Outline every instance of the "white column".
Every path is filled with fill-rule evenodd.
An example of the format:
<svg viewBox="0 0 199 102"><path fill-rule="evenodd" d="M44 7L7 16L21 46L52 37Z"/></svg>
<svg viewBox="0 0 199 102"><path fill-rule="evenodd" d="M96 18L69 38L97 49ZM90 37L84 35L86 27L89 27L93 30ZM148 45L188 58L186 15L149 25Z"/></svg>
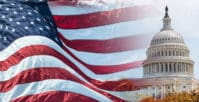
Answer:
<svg viewBox="0 0 199 102"><path fill-rule="evenodd" d="M185 73L187 73L186 63L184 63Z"/></svg>
<svg viewBox="0 0 199 102"><path fill-rule="evenodd" d="M186 70L184 66L184 63L182 63L183 72L184 72L185 74Z"/></svg>
<svg viewBox="0 0 199 102"><path fill-rule="evenodd" d="M180 72L178 70L178 63L176 63L176 72Z"/></svg>

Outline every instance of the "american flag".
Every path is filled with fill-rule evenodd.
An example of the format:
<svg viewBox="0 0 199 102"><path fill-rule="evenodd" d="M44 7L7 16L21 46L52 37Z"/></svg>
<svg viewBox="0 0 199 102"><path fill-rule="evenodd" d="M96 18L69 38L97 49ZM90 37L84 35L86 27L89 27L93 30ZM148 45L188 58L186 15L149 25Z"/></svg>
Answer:
<svg viewBox="0 0 199 102"><path fill-rule="evenodd" d="M67 0L49 0L48 2L45 0L0 0L0 50L0 102L78 102L94 102L98 101L105 102L116 102L135 101L128 95L133 94L138 90L133 85L137 83L134 80L138 74L142 74L142 62L145 58L145 51L148 46L152 36L157 31L157 27L152 27L160 21L157 18L158 11L154 6L153 0Z"/></svg>

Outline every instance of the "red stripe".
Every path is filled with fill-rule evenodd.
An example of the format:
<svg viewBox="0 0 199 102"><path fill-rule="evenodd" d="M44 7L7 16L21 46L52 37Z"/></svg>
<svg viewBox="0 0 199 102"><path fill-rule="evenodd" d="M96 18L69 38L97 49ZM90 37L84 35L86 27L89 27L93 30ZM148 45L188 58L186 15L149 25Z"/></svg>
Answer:
<svg viewBox="0 0 199 102"><path fill-rule="evenodd" d="M18 51L14 54L9 57L9 58L5 60L0 62L0 71L4 71L8 69L10 67L17 64L18 63L23 59L30 56L37 55L51 55L57 57L61 60L63 60L67 58L63 57L64 56L53 49L49 47L40 45L34 45L36 46L31 46L23 48ZM82 61L78 58L66 48L64 46L63 49L74 58L82 64L86 66L90 70L95 73L98 74L106 74L118 72L127 70L140 67L142 66L142 61L133 62L124 64L117 65L101 66L87 64Z"/></svg>
<svg viewBox="0 0 199 102"><path fill-rule="evenodd" d="M52 91L48 92L37 94L25 96L21 97L11 101L12 102L97 102L97 101L89 97L81 95L81 94L69 92L57 91Z"/></svg>
<svg viewBox="0 0 199 102"><path fill-rule="evenodd" d="M79 79L69 72L63 69L57 68L51 67L53 68L44 67L42 68L38 68L26 70L19 73L14 77L9 80L0 82L0 92L6 92L10 90L15 87L15 86L19 84L23 84L33 82L45 80L52 79L60 79L69 80L73 81L78 82L84 85L83 81L79 80ZM21 80L22 79L24 80Z"/></svg>
<svg viewBox="0 0 199 102"><path fill-rule="evenodd" d="M90 27L101 26L111 24L128 21L130 20L134 20L141 19L146 17L153 16L157 14L157 11L155 11L154 7L153 7L150 5L146 5L144 6L139 6L129 7L113 10L109 11L105 11L93 13L77 15L54 15L54 19L58 27L64 29L75 29L86 28Z"/></svg>
<svg viewBox="0 0 199 102"><path fill-rule="evenodd" d="M80 80L74 76L74 75L63 69L55 68L37 68L35 69L31 69L24 71L20 73L16 76L9 80L8 81L0 82L0 92L6 92L10 90L16 86L16 85L28 83L33 82L45 80L52 79L61 79L74 81L79 83L85 86L102 94L105 96L110 98L110 99L119 102L117 101L121 101L123 102L122 99L118 98L117 97L110 94L97 88L96 87L86 83ZM123 85L126 83L120 83L120 85ZM97 83L100 84L106 85L106 82L105 84L101 83ZM113 88L117 88L120 86L117 86ZM103 86L106 87L110 87L108 86ZM126 86L128 87L128 85L125 85ZM107 85L109 85L108 83ZM21 80L22 79L24 80Z"/></svg>
<svg viewBox="0 0 199 102"><path fill-rule="evenodd" d="M99 65L91 65L86 63L81 60L76 56L67 48L64 46L63 47L64 51L65 51L76 60L80 63L87 67L87 68L96 74L107 74L119 72L129 70L134 68L138 68L142 67L142 65L143 61L136 61L129 63L117 65L103 65L105 66Z"/></svg>
<svg viewBox="0 0 199 102"><path fill-rule="evenodd" d="M94 83L96 87L92 86L93 85L88 84L83 81L79 79L75 76L66 70L64 69L53 67L44 67L42 68L38 68L26 70L19 73L14 77L6 81L4 81L0 82L0 92L6 92L14 88L16 85L28 83L45 80L54 79L60 79L74 81L83 85L91 89L95 89L96 91L100 91L94 88L96 88L97 87L103 89L107 89L112 91L121 90L121 88L124 90L128 89L131 90L136 90L134 86L139 79L131 79L127 80L113 81L100 82L96 80L92 80L92 79L89 81ZM22 79L24 80L21 80Z"/></svg>
<svg viewBox="0 0 199 102"><path fill-rule="evenodd" d="M142 34L132 36L116 38L112 39L104 40L69 40L65 38L64 37L62 34L59 34L60 39L69 47L74 49L78 51L90 52L99 53L108 53L119 52L132 50L143 49L148 47L152 38L152 35L150 34Z"/></svg>
<svg viewBox="0 0 199 102"><path fill-rule="evenodd" d="M10 67L17 64L23 59L30 56L39 55L50 55L56 57L61 60L66 64L68 65L88 81L95 85L96 86L102 89L108 90L123 91L134 90L133 87L129 86L128 87L123 83L126 83L126 80L112 81L108 81L104 82L94 79L93 79L89 77L83 72L72 62L61 54L57 52L57 51L53 49L48 47L49 46L39 45L33 45L35 46L31 46L23 48L18 51L13 55L11 56L6 60L2 62L1 61L2 68L1 66L1 71L5 71L6 70ZM102 68L101 70L103 70ZM119 86L121 87L118 87Z"/></svg>
<svg viewBox="0 0 199 102"><path fill-rule="evenodd" d="M143 61L137 61L133 62L124 64L116 65L108 65L104 66L106 65L102 66L103 65L99 66L95 65L91 65L84 63L83 63L88 69L92 71L96 74L108 74L124 71L129 70L134 68L138 68L142 67L142 65Z"/></svg>

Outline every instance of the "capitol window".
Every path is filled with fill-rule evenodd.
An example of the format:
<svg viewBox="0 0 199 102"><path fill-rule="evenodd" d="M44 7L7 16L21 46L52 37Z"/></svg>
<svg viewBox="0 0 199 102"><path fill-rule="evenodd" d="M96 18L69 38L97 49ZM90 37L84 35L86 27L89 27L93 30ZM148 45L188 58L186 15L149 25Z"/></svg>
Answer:
<svg viewBox="0 0 199 102"><path fill-rule="evenodd" d="M171 56L171 51L169 51L169 56Z"/></svg>

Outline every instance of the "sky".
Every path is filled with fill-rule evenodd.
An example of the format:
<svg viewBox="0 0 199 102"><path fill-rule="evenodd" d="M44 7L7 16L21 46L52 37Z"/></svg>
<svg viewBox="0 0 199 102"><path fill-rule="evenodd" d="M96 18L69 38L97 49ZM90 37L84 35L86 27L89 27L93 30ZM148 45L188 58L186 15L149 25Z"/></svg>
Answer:
<svg viewBox="0 0 199 102"><path fill-rule="evenodd" d="M199 0L157 0L157 3L158 1L160 5L157 5L158 8L164 12L164 8L166 4L169 8L169 14L172 20L172 28L174 29L182 35L184 39L186 44L190 50L190 56L194 61L195 62L194 67L194 73L197 79L199 79ZM164 13L160 13L163 15L160 17L163 17ZM161 29L162 25L158 28Z"/></svg>

